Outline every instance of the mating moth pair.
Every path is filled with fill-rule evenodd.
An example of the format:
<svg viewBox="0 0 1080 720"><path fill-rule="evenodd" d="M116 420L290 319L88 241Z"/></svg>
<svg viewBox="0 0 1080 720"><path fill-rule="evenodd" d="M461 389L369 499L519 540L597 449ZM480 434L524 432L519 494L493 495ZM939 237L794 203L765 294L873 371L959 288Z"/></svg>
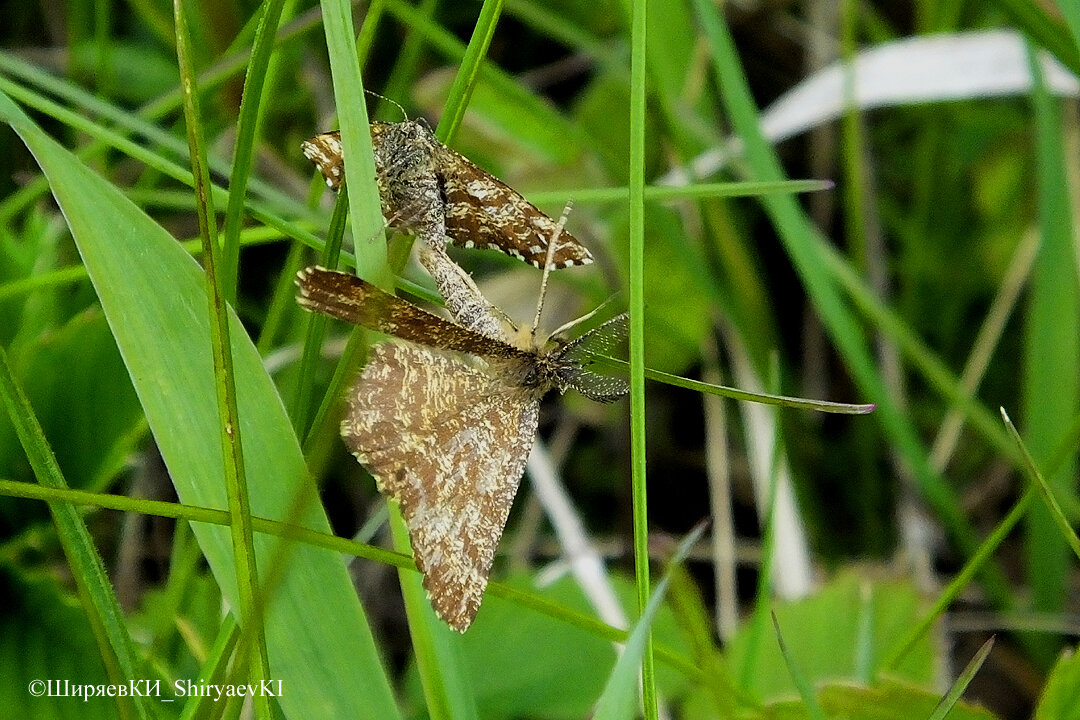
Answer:
<svg viewBox="0 0 1080 720"><path fill-rule="evenodd" d="M493 558L536 435L540 400L550 390L572 388L599 402L611 402L628 392L626 382L588 369L590 352L605 352L626 335L627 316L622 314L575 340L537 339L535 326L525 334L481 295L469 276L444 253L445 238L460 246L498 249L547 270L592 262L587 248L512 189L438 141L424 123L372 123L371 128L383 214L391 227L417 234L420 262L436 281L454 323L385 292L352 275L310 266L297 275L300 305L398 338L378 345L349 393L341 433L347 446L376 479L380 491L400 503L425 588L438 615L459 632L468 628L479 609ZM327 132L304 143L304 154L316 164L331 188L338 190L345 175L339 134Z"/></svg>

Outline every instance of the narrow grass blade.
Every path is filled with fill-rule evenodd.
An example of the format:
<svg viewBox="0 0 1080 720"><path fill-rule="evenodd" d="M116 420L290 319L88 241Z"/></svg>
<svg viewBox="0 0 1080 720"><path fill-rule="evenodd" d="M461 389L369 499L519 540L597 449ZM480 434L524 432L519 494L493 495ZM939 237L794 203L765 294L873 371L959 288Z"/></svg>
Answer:
<svg viewBox="0 0 1080 720"><path fill-rule="evenodd" d="M1033 50L1029 52L1029 62L1035 83L1032 98L1035 122L1035 146L1039 228L1041 241L1028 290L1028 304L1025 318L1022 386L1026 444L1039 467L1046 463L1056 448L1062 429L1067 427L1080 408L1080 280L1077 275L1074 241L1075 227L1065 158L1071 151L1066 147L1059 103L1050 96ZM1026 569L1034 610L1059 613L1065 607L1068 566L1067 550L1050 513L1042 506L1035 506L1027 519L1025 543ZM1074 495L1076 464L1073 459L1046 479L1056 493ZM1057 650L1057 642L1048 637L1028 639L1038 645L1043 660L1048 663Z"/></svg>
<svg viewBox="0 0 1080 720"><path fill-rule="evenodd" d="M963 694L988 656L995 642L995 638L991 636L982 646L965 668L927 720L944 720L952 709L961 698Z"/></svg>
<svg viewBox="0 0 1080 720"><path fill-rule="evenodd" d="M633 629L600 697L592 716L593 720L617 720L637 717L635 709L638 686L638 668L650 643L650 627L670 582L673 569L679 565L705 530L707 524L701 523L681 541L668 564L669 569L653 591Z"/></svg>
<svg viewBox="0 0 1080 720"><path fill-rule="evenodd" d="M1059 532L1066 541L1076 557L1080 560L1080 540L1063 511L1055 496L1055 492L1039 469L1035 461L1004 408L1000 412L1008 431L1022 453L1027 463L1027 471L1036 488L1041 494L1052 519L1056 525Z"/></svg>
<svg viewBox="0 0 1080 720"><path fill-rule="evenodd" d="M644 310L645 300L644 256L645 212L645 155L647 12L647 0L631 0L630 5L631 41L629 172L629 310L631 471L635 572L638 611L644 619L649 604L650 578L648 543L648 515L646 465ZM656 720L658 713L656 683L651 634L645 622L642 626L641 673L644 714L646 720Z"/></svg>
<svg viewBox="0 0 1080 720"><path fill-rule="evenodd" d="M0 496L5 496L55 502L150 515L225 526L229 523L229 514L224 511L205 507L70 489L47 488L27 483L0 479ZM410 556L336 536L328 532L319 532L303 527L255 516L252 523L258 533L303 543L341 555L362 558L417 573L414 561ZM563 621L614 642L626 643L628 633L538 595L525 592L510 585L493 581L488 585L488 592L521 606ZM691 661L670 649L657 645L657 658L695 682L705 682L701 670Z"/></svg>
<svg viewBox="0 0 1080 720"><path fill-rule="evenodd" d="M835 186L831 181L819 180L789 180L791 181L703 183L688 185L649 185L644 188L645 199L649 201L661 201L687 199L701 199L727 197L757 197L768 194L795 194L828 190ZM565 203L569 197L577 204L625 202L629 190L624 187L606 188L585 188L529 193L529 199L536 204Z"/></svg>
<svg viewBox="0 0 1080 720"><path fill-rule="evenodd" d="M435 718L452 718L466 720L477 717L477 709L460 651L460 639L436 616L429 603L420 577L414 574L398 572L405 601L411 636L429 713ZM443 142L450 142L461 122L501 14L503 0L485 0L473 29L468 46L452 85L435 135ZM409 551L408 533L398 509L391 507L391 522L396 550ZM412 34L415 43L419 34Z"/></svg>
<svg viewBox="0 0 1080 720"><path fill-rule="evenodd" d="M505 0L485 0L472 33L469 44L449 92L444 112L437 129L437 135L444 142L450 142L459 127L493 35Z"/></svg>
<svg viewBox="0 0 1080 720"><path fill-rule="evenodd" d="M237 122L237 134L229 185L229 200L226 209L223 231L223 260L221 269L223 293L228 302L235 303L240 249L239 239L248 184L252 171L255 144L263 107L262 103L270 58L274 48L274 41L285 0L267 0L257 12L261 13L256 31L244 83L239 116Z"/></svg>
<svg viewBox="0 0 1080 720"><path fill-rule="evenodd" d="M645 377L652 380L695 391L734 399L784 407L839 414L868 414L875 410L876 404L852 404L808 399L747 391L736 388L694 380L645 367ZM614 367L627 368L629 364L620 360L603 356L595 356L598 362Z"/></svg>
<svg viewBox="0 0 1080 720"><path fill-rule="evenodd" d="M271 678L261 611L257 601L258 580L249 499L235 387L227 304L221 272L221 252L218 242L216 213L213 204L197 86L189 50L191 42L183 0L173 0L177 45L177 55L184 94L184 114L195 186L196 207L204 253L204 264L217 409L225 481L231 518L230 532L235 565L243 648L250 647L256 658L250 670L252 680L259 683ZM260 694L253 698L256 717L269 719L271 714L268 696ZM240 657L239 667L246 667L248 658Z"/></svg>
<svg viewBox="0 0 1080 720"><path fill-rule="evenodd" d="M956 493L928 463L927 454L910 420L891 397L870 353L863 332L843 301L833 278L826 271L827 264L822 242L806 216L791 197L783 196L764 196L762 202L831 339L836 345L861 392L878 404L877 418L910 468L922 494L933 507L965 555L971 555L978 545L976 535L960 506ZM747 160L755 180L782 180L783 172L776 154L762 135L757 112L729 32L709 0L692 0L711 53L721 95L734 127L745 144ZM983 567L983 581L986 590L998 605L1010 603L1010 588L998 567L991 565Z"/></svg>
<svg viewBox="0 0 1080 720"><path fill-rule="evenodd" d="M771 613L772 620L776 637L789 672L798 691L803 704L812 720L828 720L817 699L815 691L808 679L802 672L786 645L784 641L780 626L775 613Z"/></svg>
<svg viewBox="0 0 1080 720"><path fill-rule="evenodd" d="M882 667L886 669L895 669L928 631L936 620L941 617L973 579L978 571L988 560L1013 529L1026 514L1033 496L1033 490L1029 488L965 564L939 596L933 606L910 632L900 638L886 655Z"/></svg>
<svg viewBox="0 0 1080 720"><path fill-rule="evenodd" d="M375 182L376 174L362 79L357 59L357 50L352 20L352 5L346 0L322 0L321 4L338 114L345 162L346 183L358 274L386 291L392 289L392 278L388 269L380 200Z"/></svg>
<svg viewBox="0 0 1080 720"><path fill-rule="evenodd" d="M461 650L462 638L435 615L422 583L422 576L411 569L400 569L398 573L407 612L410 636L426 702L426 711L432 720L475 720L478 716L475 697L470 684ZM409 535L399 508L390 507L390 523L396 549L409 550Z"/></svg>
<svg viewBox="0 0 1080 720"><path fill-rule="evenodd" d="M1080 75L1080 54L1067 29L1060 23L1050 17L1037 3L1030 0L996 0L994 4L1020 28L1029 36L1053 54L1063 64L1070 68L1074 74ZM1066 2L1061 5L1070 5Z"/></svg>
<svg viewBox="0 0 1080 720"><path fill-rule="evenodd" d="M293 422L299 436L305 443L310 436L311 427L309 421L313 404L313 393L316 369L325 337L328 318L318 313L304 313L304 321L307 325L298 375L293 408ZM327 235L327 243L319 264L326 268L337 269L340 257L340 251L348 214L348 193L340 193L337 198ZM294 282L289 282L290 298L295 294Z"/></svg>

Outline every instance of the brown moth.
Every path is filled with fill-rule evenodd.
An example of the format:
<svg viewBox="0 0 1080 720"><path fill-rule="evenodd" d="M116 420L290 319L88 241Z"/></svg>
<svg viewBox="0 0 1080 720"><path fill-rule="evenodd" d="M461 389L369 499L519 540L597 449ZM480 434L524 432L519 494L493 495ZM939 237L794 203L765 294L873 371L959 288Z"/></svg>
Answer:
<svg viewBox="0 0 1080 720"><path fill-rule="evenodd" d="M380 491L399 502L408 527L415 558L434 609L452 628L464 633L479 610L493 558L536 435L540 400L549 390L573 388L595 401L612 402L629 391L625 379L598 374L587 368L591 352L604 352L626 336L627 315L620 315L573 341L537 340L534 332L516 333L510 321L500 318L502 337L495 337L441 318L349 274L309 266L297 275L300 305L398 338L377 345L347 398L347 414L340 430L347 446L376 479Z"/></svg>
<svg viewBox="0 0 1080 720"><path fill-rule="evenodd" d="M449 237L454 244L467 248L496 249L540 268L544 267L549 239L557 236L559 243L551 257L550 268L561 268L592 263L592 255L577 239L565 231L555 235L556 221L531 204L517 192L439 141L423 121L407 121L399 123L372 122L370 126L383 214L390 226L399 230L413 232L434 247L434 240ZM331 189L338 190L344 178L344 160L339 131L316 135L302 144L304 155L316 165Z"/></svg>

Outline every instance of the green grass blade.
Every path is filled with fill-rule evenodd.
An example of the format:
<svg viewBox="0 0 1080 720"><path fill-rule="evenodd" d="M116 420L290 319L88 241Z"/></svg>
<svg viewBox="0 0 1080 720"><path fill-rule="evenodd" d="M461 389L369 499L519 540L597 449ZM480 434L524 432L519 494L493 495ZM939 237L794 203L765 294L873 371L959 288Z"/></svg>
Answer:
<svg viewBox="0 0 1080 720"><path fill-rule="evenodd" d="M927 452L910 420L892 398L871 356L861 329L842 301L833 280L825 270L826 265L820 242L808 219L792 198L785 196L765 196L762 202L831 339L836 345L861 392L879 406L876 414L900 455L905 459L923 495L933 507L965 555L970 556L977 548L977 537L961 508L955 492L929 464ZM775 153L761 133L757 113L730 34L708 0L692 0L711 51L721 95L735 128L745 145L746 158L755 180L782 180L783 172ZM983 584L995 603L1005 606L1011 601L1008 584L996 564L983 567Z"/></svg>
<svg viewBox="0 0 1080 720"><path fill-rule="evenodd" d="M82 490L43 487L28 483L0 479L0 495L78 505L186 520L191 522L227 526L230 521L227 511L194 505L144 499ZM338 553L368 559L397 567L416 570L411 557L405 555L293 524L254 516L253 527L259 533L288 540L297 541Z"/></svg>
<svg viewBox="0 0 1080 720"><path fill-rule="evenodd" d="M1033 490L1029 488L983 542L941 593L923 619L908 633L897 640L890 651L886 654L882 667L886 669L896 669L918 642L930 629L935 621L942 616L974 578L979 569L983 566L1020 521L1027 514L1033 495Z"/></svg>
<svg viewBox="0 0 1080 720"><path fill-rule="evenodd" d="M378 32L380 23L385 12L385 0L374 0L368 6L360 31L356 39L357 53L357 63L361 68L365 68Z"/></svg>
<svg viewBox="0 0 1080 720"><path fill-rule="evenodd" d="M839 414L867 414L873 412L877 405L872 404L854 404L808 399L742 390L737 388L694 380L645 367L644 373L647 379L703 393L716 395L733 399L783 407ZM619 368L629 368L629 363L613 358L598 355L594 357L598 364Z"/></svg>
<svg viewBox="0 0 1080 720"><path fill-rule="evenodd" d="M778 194L814 192L831 189L834 183L821 180L785 180L773 182L739 182L705 183L678 186L656 185L646 186L644 190L645 199L649 201L662 201L666 200L749 197L757 197L767 194ZM536 205L565 203L568 198L572 198L576 204L625 202L629 190L624 187L586 188L529 193L529 199Z"/></svg>
<svg viewBox="0 0 1080 720"><path fill-rule="evenodd" d="M485 0L474 28L466 51L449 92L444 112L437 129L437 135L444 142L450 142L460 125L496 27L497 23L502 11L504 0Z"/></svg>
<svg viewBox="0 0 1080 720"><path fill-rule="evenodd" d="M1065 146L1059 103L1049 95L1033 51L1028 54L1035 82L1033 95L1039 227L1041 242L1030 281L1024 338L1023 405L1026 445L1038 466L1044 466L1057 447L1062 429L1067 427L1080 408L1080 295L1073 238L1075 230L1065 159L1069 151ZM1027 520L1026 535L1027 575L1034 609L1057 613L1065 608L1068 551L1049 511L1042 505L1034 507ZM1076 462L1072 460L1047 479L1055 493L1074 496ZM1055 647L1049 643L1043 646L1043 660L1049 662Z"/></svg>
<svg viewBox="0 0 1080 720"><path fill-rule="evenodd" d="M413 86L419 79L426 45L424 38L411 27L409 27L400 52L382 90L387 97L404 100L409 94ZM439 0L423 0L417 7L417 11L430 23L434 16ZM380 102L377 114L382 118L391 106L386 100ZM380 0L377 5L383 10L386 4ZM374 2L368 16L370 17L376 5ZM395 107L392 112L401 113ZM368 22L365 18L365 29ZM399 114L392 117L400 118Z"/></svg>
<svg viewBox="0 0 1080 720"><path fill-rule="evenodd" d="M683 561L693 546L701 537L707 525L703 522L693 529L679 544L668 563L668 568L644 607L600 696L592 716L593 720L617 720L637 717L634 707L638 692L638 666L644 662L644 657L651 643L651 626L675 570ZM646 708L646 718L650 714Z"/></svg>
<svg viewBox="0 0 1080 720"><path fill-rule="evenodd" d="M813 686L807 677L802 671L791 654L784 640L779 623L775 613L771 613L772 620L777 641L789 672L797 689L803 704L811 720L828 720L817 699Z"/></svg>
<svg viewBox="0 0 1080 720"><path fill-rule="evenodd" d="M230 516L224 511L194 505L144 499L72 489L44 488L33 484L0 479L0 495L13 497L65 503L226 526ZM303 543L339 554L363 558L413 572L418 572L410 556L336 536L327 532L319 532L287 523L255 516L253 523L256 532ZM563 621L611 641L625 643L628 633L538 595L523 591L511 585L492 581L487 592L521 606ZM704 673L692 662L673 650L657 645L657 658L695 682L704 682Z"/></svg>
<svg viewBox="0 0 1080 720"><path fill-rule="evenodd" d="M183 162L188 162L188 149L185 141L141 116L109 103L66 80L57 77L15 56L0 51L0 72L11 81L19 80L61 100L84 122L105 127L107 121L114 124L118 136L138 135L154 146L173 154ZM273 207L302 215L307 209L298 201L258 178L251 178L250 188ZM212 154L209 159L211 168L215 174L229 175L231 162ZM85 159L99 156L105 146L99 143L92 143L80 149L78 154ZM0 218L8 217L7 199L0 207ZM203 85L200 89L204 94L208 88ZM45 189L43 184L35 196Z"/></svg>
<svg viewBox="0 0 1080 720"><path fill-rule="evenodd" d="M299 369L293 409L293 421L299 435L305 443L310 436L311 429L309 422L313 401L316 367L320 359L328 321L327 317L318 313L304 313L304 321L306 325L305 338ZM340 193L337 197L327 236L327 242L320 263L323 267L337 269L340 258L340 249L348 216L348 193ZM295 289L293 283L289 283L291 297Z"/></svg>
<svg viewBox="0 0 1080 720"><path fill-rule="evenodd" d="M173 0L177 45L177 55L184 92L184 114L195 186L196 206L203 246L211 346L224 474L231 520L230 530L237 582L239 619L243 634L256 656L251 672L252 680L258 683L271 678L264 630L256 598L258 582L251 517L249 489L247 485L231 348L228 309L221 272L221 250L218 244L217 222L212 197L197 87L189 51L191 43L183 0ZM269 719L271 715L268 695L260 694L253 698L256 717ZM240 667L245 667L247 659L241 658Z"/></svg>
<svg viewBox="0 0 1080 720"><path fill-rule="evenodd" d="M1080 6L1074 3L1069 2L1057 3L1057 8L1063 16L1071 33L1074 49L1080 47Z"/></svg>
<svg viewBox="0 0 1080 720"><path fill-rule="evenodd" d="M1020 467L1021 458L1002 430L992 412L966 391L962 382L952 371L901 318L897 313L884 305L872 292L846 259L819 238L816 243L831 274L861 313L875 324L885 337L898 345L904 356L930 385L977 430L996 451L1006 456Z"/></svg>
<svg viewBox="0 0 1080 720"><path fill-rule="evenodd" d="M215 398L204 281L199 267L169 234L42 131L5 96L0 95L0 120L11 124L40 163L69 224L181 500L185 503L221 510L227 506L223 485L223 459L217 434L207 431L218 423ZM365 617L339 553L301 544L290 548L288 568L266 608L265 627L273 675L290 689L278 701L288 718L395 718L400 716ZM239 412L254 514L283 521L307 477L303 456L280 399L256 351L235 315L230 314ZM236 605L235 569L227 530L196 523L192 526L225 598ZM329 524L320 506L308 506L296 523L321 535L329 533ZM255 543L260 558L271 559L280 541L259 536Z"/></svg>
<svg viewBox="0 0 1080 720"><path fill-rule="evenodd" d="M225 681L228 664L239 638L240 631L233 616L229 614L223 621L216 638L200 671L199 681L209 684L219 684ZM201 718L213 717L213 713L214 697L208 694L196 697L185 704L180 720L194 720Z"/></svg>
<svg viewBox="0 0 1080 720"><path fill-rule="evenodd" d="M411 636L429 713L436 718L477 718L477 707L462 659L460 640L435 614L430 605L420 577L412 573L398 572L409 622ZM442 142L450 142L462 120L500 16L503 0L485 0L451 89L435 134ZM408 534L397 508L391 507L391 519L395 548L404 552L409 552ZM410 33L415 43L422 37L417 33Z"/></svg>
<svg viewBox="0 0 1080 720"><path fill-rule="evenodd" d="M1075 557L1080 558L1080 539L1072 527L1056 498L1054 489L1039 470L1038 465L1026 446L1005 410L1001 408L1001 414L1004 422L1010 434L1025 457L1028 474L1041 495L1058 530L1071 549Z"/></svg>
<svg viewBox="0 0 1080 720"><path fill-rule="evenodd" d="M400 569L398 573L408 617L410 637L414 650L417 667L423 686L427 713L434 720L475 720L478 716L476 701L465 667L462 651L462 637L437 617L427 597L420 574L409 569ZM390 521L395 547L406 551L410 548L408 531L398 507L392 506L390 510Z"/></svg>
<svg viewBox="0 0 1080 720"><path fill-rule="evenodd" d="M644 307L644 259L645 147L647 8L647 0L632 0L631 5L631 63L629 173L629 307L631 470L635 571L638 612L643 620L649 604L650 578L648 543L648 512L646 466ZM656 682L651 633L644 622L641 656L641 675L644 713L646 720L656 720L658 714Z"/></svg>
<svg viewBox="0 0 1080 720"><path fill-rule="evenodd" d="M269 63L274 47L274 41L285 0L268 0L257 12L261 13L256 32L244 84L237 126L237 134L229 185L229 199L224 219L221 276L224 298L231 303L236 303L240 247L239 241L248 184L252 171L254 152L261 116L265 114L263 101Z"/></svg>
<svg viewBox="0 0 1080 720"><path fill-rule="evenodd" d="M962 672L927 720L944 720L953 708L960 700L963 694L987 658L994 645L995 638L991 636L981 647Z"/></svg>
<svg viewBox="0 0 1080 720"><path fill-rule="evenodd" d="M1027 35L1049 51L1064 65L1074 73L1080 75L1080 54L1067 28L1052 18L1033 0L995 0L995 5ZM1067 6L1069 2L1055 3L1055 6Z"/></svg>
<svg viewBox="0 0 1080 720"><path fill-rule="evenodd" d="M0 92L5 92L13 98L54 117L75 129L86 132L135 159L189 187L193 187L194 182L190 169L168 160L114 132L92 122L72 111L62 107L51 101L35 95L24 88L0 76ZM267 225L280 231L283 235L300 241L316 249L322 249L324 242L310 232L282 219L261 202L252 202L248 209L254 218ZM215 202L227 202L227 190L214 185L213 189Z"/></svg>
<svg viewBox="0 0 1080 720"><path fill-rule="evenodd" d="M508 103L537 118L555 132L561 133L568 141L580 144L586 141L579 127L525 86L517 79L490 63L482 63L477 79L490 87L492 91L499 94ZM455 35L436 24L420 10L401 0L387 0L387 10L407 25L428 43L432 49L450 62L456 64L462 63L468 49ZM456 106L447 102L445 109L448 114L454 111Z"/></svg>
<svg viewBox="0 0 1080 720"><path fill-rule="evenodd" d="M392 289L392 278L388 268L380 201L375 180L376 174L362 79L359 66L352 19L352 5L346 0L321 0L324 26L331 67L345 163L346 182L358 275L386 290Z"/></svg>

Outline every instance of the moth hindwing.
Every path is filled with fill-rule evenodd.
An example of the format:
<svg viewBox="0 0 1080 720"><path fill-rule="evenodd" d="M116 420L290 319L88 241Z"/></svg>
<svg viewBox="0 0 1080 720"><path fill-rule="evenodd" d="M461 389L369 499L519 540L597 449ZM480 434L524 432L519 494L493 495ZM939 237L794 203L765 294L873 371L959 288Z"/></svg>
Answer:
<svg viewBox="0 0 1080 720"><path fill-rule="evenodd" d="M540 398L551 389L577 388L591 398L610 402L626 392L624 380L599 375L586 368L586 347L594 341L604 346L625 331L625 316L619 316L570 344L517 345L464 328L387 293L352 275L311 267L298 273L301 306L407 340L379 343L347 396L347 412L340 431L347 446L375 478L380 491L400 503L423 581L437 614L459 632L468 628L480 607L492 562L536 434Z"/></svg>

